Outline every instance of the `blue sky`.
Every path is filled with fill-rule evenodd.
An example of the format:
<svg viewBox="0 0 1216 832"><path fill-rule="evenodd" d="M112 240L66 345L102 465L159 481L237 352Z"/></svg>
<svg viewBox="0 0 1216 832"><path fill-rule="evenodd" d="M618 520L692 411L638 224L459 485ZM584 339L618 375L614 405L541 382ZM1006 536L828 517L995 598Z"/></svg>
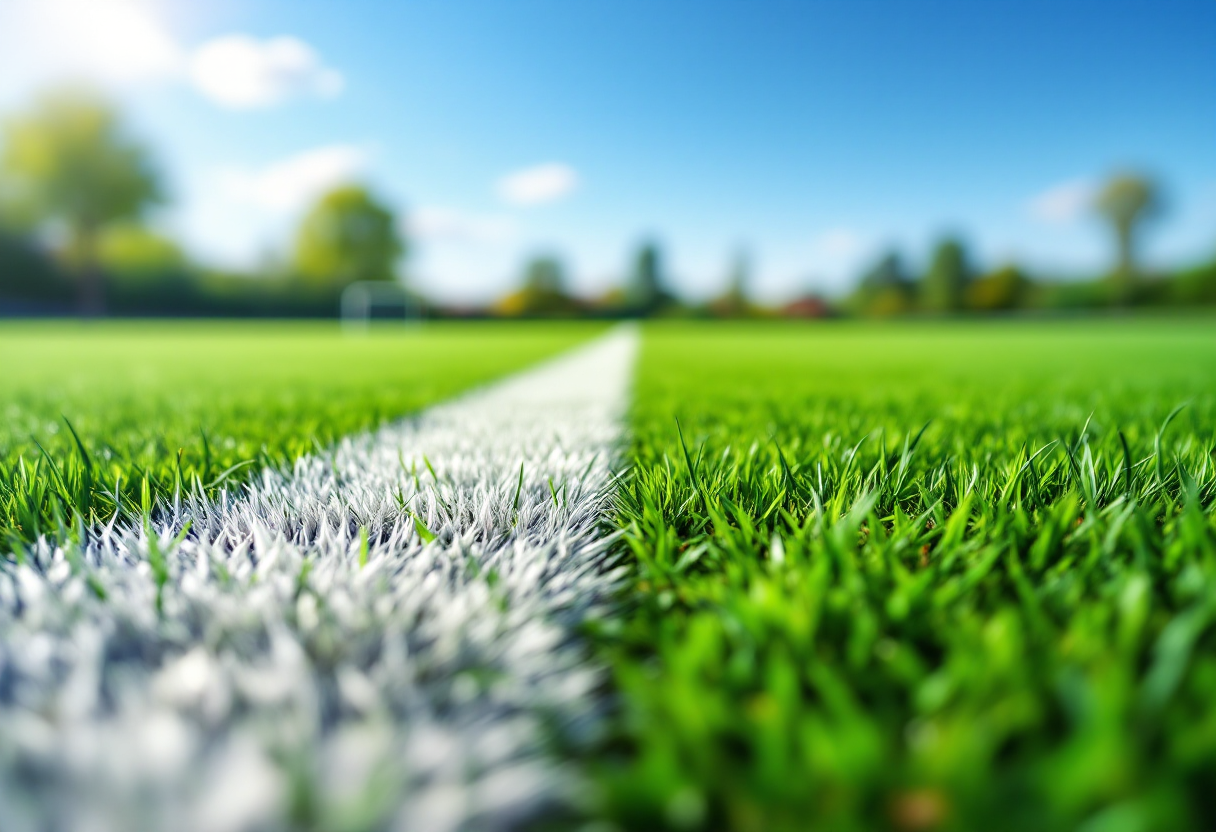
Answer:
<svg viewBox="0 0 1216 832"><path fill-rule="evenodd" d="M416 252L408 267L417 282L447 300L481 300L506 290L529 252L554 250L566 258L578 289L595 293L620 278L633 245L651 234L664 242L675 284L690 297L718 292L735 251L750 253L758 293L773 300L809 289L839 292L869 259L895 245L915 264L944 231L961 233L984 265L1015 257L1037 269L1076 275L1101 268L1111 256L1108 235L1085 211L1087 194L1110 171L1129 166L1156 174L1166 189L1169 211L1145 239L1147 257L1160 264L1200 260L1216 251L1216 11L1212 3L856 2L556 1L434 2L142 2L138 0L0 0L0 107L12 109L55 78L86 74L122 101L136 130L155 148L176 200L157 221L183 238L198 258L241 266L283 253L298 213L317 190L344 178L364 179L407 216ZM65 27L83 3L113 12Z"/></svg>

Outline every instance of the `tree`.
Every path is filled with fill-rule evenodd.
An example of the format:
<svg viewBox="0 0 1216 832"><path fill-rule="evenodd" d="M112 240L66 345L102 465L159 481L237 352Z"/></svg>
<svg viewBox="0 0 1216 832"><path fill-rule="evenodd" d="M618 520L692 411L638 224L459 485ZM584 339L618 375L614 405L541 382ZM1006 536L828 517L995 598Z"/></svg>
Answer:
<svg viewBox="0 0 1216 832"><path fill-rule="evenodd" d="M525 268L523 285L525 290L535 295L558 296L564 295L566 282L563 265L555 256L540 256L532 259Z"/></svg>
<svg viewBox="0 0 1216 832"><path fill-rule="evenodd" d="M883 317L901 314L908 311L911 305L912 282L906 271L901 256L895 251L889 251L877 260L861 277L858 288L853 297L851 305L864 314Z"/></svg>
<svg viewBox="0 0 1216 832"><path fill-rule="evenodd" d="M105 231L98 240L97 251L99 261L110 273L141 277L173 270L183 270L187 265L186 258L181 249L174 241L140 225L124 223L116 223Z"/></svg>
<svg viewBox="0 0 1216 832"><path fill-rule="evenodd" d="M635 256L627 283L625 295L627 307L636 314L651 315L672 298L664 288L664 280L661 250L655 241L647 241L640 246Z"/></svg>
<svg viewBox="0 0 1216 832"><path fill-rule="evenodd" d="M749 286L751 278L750 260L745 252L740 251L736 255L731 264L728 275L726 291L721 296L711 303L711 309L717 314L731 317L744 315L750 307L749 292Z"/></svg>
<svg viewBox="0 0 1216 832"><path fill-rule="evenodd" d="M300 276L315 287L341 289L355 281L391 281L396 279L396 263L407 249L392 210L380 202L361 185L343 185L321 196L301 221L295 244L295 263Z"/></svg>
<svg viewBox="0 0 1216 832"><path fill-rule="evenodd" d="M967 305L976 311L987 312L1009 311L1025 305L1032 283L1015 264L1006 264L970 283L966 292Z"/></svg>
<svg viewBox="0 0 1216 832"><path fill-rule="evenodd" d="M1158 188L1149 178L1133 173L1125 173L1112 176L1098 193L1094 201L1094 210L1108 222L1113 230L1117 246L1117 263L1115 276L1128 283L1137 274L1136 255L1136 238L1145 221L1161 210L1161 200Z"/></svg>
<svg viewBox="0 0 1216 832"><path fill-rule="evenodd" d="M903 261L898 252L890 251L882 255L862 276L860 284L863 289L878 290L897 289L905 292L911 285L911 281L903 265Z"/></svg>
<svg viewBox="0 0 1216 832"><path fill-rule="evenodd" d="M106 101L87 91L63 89L51 92L36 101L28 111L3 122L4 145L0 157L0 190L3 194L3 210L10 220L35 227L58 222L67 232L66 252L77 276L81 313L95 315L104 312L104 280L99 267L97 247L100 234L107 226L118 221L136 219L164 196L146 149L128 136L117 113Z"/></svg>
<svg viewBox="0 0 1216 832"><path fill-rule="evenodd" d="M555 255L538 255L529 260L525 266L520 288L499 300L495 307L499 313L509 315L550 315L567 313L573 310L575 305L566 290L566 271L560 260Z"/></svg>
<svg viewBox="0 0 1216 832"><path fill-rule="evenodd" d="M920 286L920 300L923 308L932 312L946 313L958 311L963 307L965 294L972 277L964 246L957 238L945 238L939 242L934 251L929 268L922 279Z"/></svg>

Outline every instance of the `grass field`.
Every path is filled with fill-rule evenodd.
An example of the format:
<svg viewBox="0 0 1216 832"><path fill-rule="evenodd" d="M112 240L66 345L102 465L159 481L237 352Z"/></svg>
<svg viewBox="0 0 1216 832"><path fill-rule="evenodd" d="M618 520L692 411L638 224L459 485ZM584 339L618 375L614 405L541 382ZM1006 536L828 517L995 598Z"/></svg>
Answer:
<svg viewBox="0 0 1216 832"><path fill-rule="evenodd" d="M631 413L633 440L608 528L619 527L630 570L617 613L585 626L609 672L607 731L599 745L571 752L596 785L595 828L698 830L1073 830L1131 832L1206 828L1216 810L1216 352L1216 320L1196 319L982 324L647 324ZM592 325L437 325L352 339L321 325L142 324L91 327L26 325L0 329L0 529L12 544L40 533L69 534L75 517L96 523L199 484L210 491L559 351L603 329Z"/></svg>
<svg viewBox="0 0 1216 832"><path fill-rule="evenodd" d="M1211 320L877 327L653 326L646 333L634 414L634 471L621 492L618 517L638 566L624 614L599 628L598 639L613 663L621 710L612 743L595 761L611 815L623 829L898 829L1153 830L1203 828L1216 808L1210 785L1216 782L1216 443L1216 328Z"/></svg>
<svg viewBox="0 0 1216 832"><path fill-rule="evenodd" d="M372 427L563 350L603 329L595 324L506 325L494 324L429 324L412 330L374 329L367 335L345 335L334 324L295 324L162 322L115 324L5 324L0 335L0 541L28 540L72 525L77 514L89 522L109 519L117 508L128 513L140 511L145 481L152 501L199 482L207 491L234 485L263 466L281 464L346 434Z"/></svg>

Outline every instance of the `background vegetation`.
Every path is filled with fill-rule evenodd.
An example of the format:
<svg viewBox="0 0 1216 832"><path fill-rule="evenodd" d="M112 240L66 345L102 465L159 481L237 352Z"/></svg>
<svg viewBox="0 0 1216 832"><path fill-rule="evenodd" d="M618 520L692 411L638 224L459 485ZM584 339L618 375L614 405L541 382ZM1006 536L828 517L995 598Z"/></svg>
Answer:
<svg viewBox="0 0 1216 832"><path fill-rule="evenodd" d="M155 231L155 210L166 202L167 186L150 149L130 134L120 114L101 97L82 89L57 89L5 120L0 141L0 315L149 315L334 317L342 290L355 281L408 282L410 245L397 212L366 183L345 183L319 196L300 222L289 250L280 260L249 274L226 273L191 261L174 241ZM872 317L982 315L1018 311L1209 305L1216 303L1216 260L1175 271L1157 272L1144 268L1137 256L1142 238L1165 210L1160 184L1140 173L1114 172L1091 206L1094 217L1109 225L1112 244L1111 268L1104 274L1069 279L1033 274L1013 261L985 269L969 255L962 237L942 238L919 274L895 251L886 252L858 277L855 291L840 299L807 295L778 306L759 305L751 296L750 258L738 251L724 269L723 293L705 303L687 303L675 295L659 240L646 239L637 246L617 287L596 298L573 296L565 267L556 252L539 252L523 265L518 287L485 309L446 310L431 303L429 315L497 315L511 317L747 317L855 315ZM416 294L409 304L424 304Z"/></svg>

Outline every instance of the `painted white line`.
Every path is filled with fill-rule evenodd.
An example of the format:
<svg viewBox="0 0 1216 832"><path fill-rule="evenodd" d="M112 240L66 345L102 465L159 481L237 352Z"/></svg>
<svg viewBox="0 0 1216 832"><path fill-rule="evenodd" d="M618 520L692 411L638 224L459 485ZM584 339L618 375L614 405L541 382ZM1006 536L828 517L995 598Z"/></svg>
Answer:
<svg viewBox="0 0 1216 832"><path fill-rule="evenodd" d="M400 829L405 830L500 829L570 796L573 777L550 762L544 750L555 729L567 737L593 728L600 671L589 661L572 627L594 613L618 583L601 525L621 442L637 335L624 327L574 353L381 431L344 440L331 454L301 459L289 475L268 471L240 495L188 500L166 511L154 535L113 528L92 536L83 551L38 545L22 566L0 568L0 830L68 830ZM186 539L173 540L189 520Z"/></svg>

